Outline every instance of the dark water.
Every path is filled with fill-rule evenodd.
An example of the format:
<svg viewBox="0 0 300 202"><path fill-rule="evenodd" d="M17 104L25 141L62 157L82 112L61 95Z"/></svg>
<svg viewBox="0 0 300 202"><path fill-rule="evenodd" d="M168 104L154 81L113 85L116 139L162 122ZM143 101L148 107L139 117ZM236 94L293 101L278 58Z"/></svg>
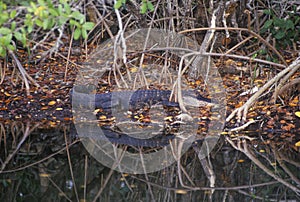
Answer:
<svg viewBox="0 0 300 202"><path fill-rule="evenodd" d="M203 141L193 145L184 153L178 161L157 171L144 174L123 173L112 170L97 161L92 153L75 134L74 129L71 124L16 122L6 122L0 124L1 140L0 150L1 160L0 189L0 201L300 201L300 162L299 147L295 147L295 138L300 134L259 133L255 132L234 137L229 135L221 135L213 149L205 158L199 159L198 152L204 145ZM156 152L163 148L147 148L129 147L125 148L118 146L122 149L139 155L141 159L144 155ZM286 138L279 139L284 134ZM173 152L176 156L176 146ZM230 140L234 144L235 148L231 145Z"/></svg>

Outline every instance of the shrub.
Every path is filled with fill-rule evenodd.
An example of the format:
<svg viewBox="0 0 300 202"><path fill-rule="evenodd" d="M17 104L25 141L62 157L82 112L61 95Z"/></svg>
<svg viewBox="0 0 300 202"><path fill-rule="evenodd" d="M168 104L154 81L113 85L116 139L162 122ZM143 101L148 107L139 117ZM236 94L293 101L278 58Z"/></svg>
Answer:
<svg viewBox="0 0 300 202"><path fill-rule="evenodd" d="M38 0L35 2L31 1L30 3L24 6L22 11L17 13L16 6L12 7L8 12L7 6L4 2L0 2L0 13L1 11L0 20L0 56L5 57L7 50L14 50L15 48L13 39L21 43L24 47L28 47L27 40L33 32L61 30L66 28L67 26L74 27L74 39L87 38L87 32L94 27L94 22L86 22L85 16L76 9L71 7L67 0L60 0L56 5L50 0ZM20 1L20 4L24 3L24 1Z"/></svg>

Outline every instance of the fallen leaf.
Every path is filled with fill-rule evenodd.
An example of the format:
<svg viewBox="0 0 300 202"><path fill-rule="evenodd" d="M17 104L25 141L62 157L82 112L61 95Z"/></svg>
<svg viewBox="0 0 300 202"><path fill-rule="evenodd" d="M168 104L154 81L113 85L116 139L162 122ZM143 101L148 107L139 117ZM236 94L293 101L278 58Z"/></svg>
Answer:
<svg viewBox="0 0 300 202"><path fill-rule="evenodd" d="M51 101L47 103L49 104L47 105L51 106L57 103L55 102L57 101Z"/></svg>
<svg viewBox="0 0 300 202"><path fill-rule="evenodd" d="M41 172L40 177L50 177L50 174L46 173L42 173Z"/></svg>
<svg viewBox="0 0 300 202"><path fill-rule="evenodd" d="M108 118L107 117L103 115L99 117L100 120L104 120Z"/></svg>
<svg viewBox="0 0 300 202"><path fill-rule="evenodd" d="M175 191L177 194L187 194L187 192L188 191L179 189Z"/></svg>

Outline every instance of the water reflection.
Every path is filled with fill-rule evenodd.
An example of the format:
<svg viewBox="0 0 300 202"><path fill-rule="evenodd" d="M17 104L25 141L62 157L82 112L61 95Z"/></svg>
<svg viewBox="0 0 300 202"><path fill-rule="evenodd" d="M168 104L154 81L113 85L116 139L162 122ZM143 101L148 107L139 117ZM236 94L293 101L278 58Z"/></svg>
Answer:
<svg viewBox="0 0 300 202"><path fill-rule="evenodd" d="M200 142L183 155L178 162L160 171L143 175L136 175L116 172L100 164L90 156L74 133L72 125L67 123L61 124L12 122L8 121L0 124L1 151L0 201L281 201L300 201L300 162L299 147L294 146L296 139L292 139L288 142L273 141L272 139L263 139L256 133L255 139L247 135L232 137L225 135L219 140L218 144L208 158L199 160L197 153Z"/></svg>

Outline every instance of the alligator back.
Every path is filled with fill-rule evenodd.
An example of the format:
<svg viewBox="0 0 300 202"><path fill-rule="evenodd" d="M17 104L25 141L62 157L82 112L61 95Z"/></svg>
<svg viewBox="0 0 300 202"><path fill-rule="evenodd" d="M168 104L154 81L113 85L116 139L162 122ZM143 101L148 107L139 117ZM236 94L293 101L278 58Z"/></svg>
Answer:
<svg viewBox="0 0 300 202"><path fill-rule="evenodd" d="M165 106L172 107L178 107L178 103L169 100L171 94L171 90L162 90L153 89L149 90L124 91L122 91L94 94L80 93L73 90L72 93L72 104L79 104L86 107L89 106L97 108L101 108L106 111L110 111L113 109L119 109L117 108L126 109L137 109L146 104L149 105L161 104ZM205 98L195 91L183 91L183 97L184 99L188 98L194 102L200 101L204 103L211 103L211 99Z"/></svg>

